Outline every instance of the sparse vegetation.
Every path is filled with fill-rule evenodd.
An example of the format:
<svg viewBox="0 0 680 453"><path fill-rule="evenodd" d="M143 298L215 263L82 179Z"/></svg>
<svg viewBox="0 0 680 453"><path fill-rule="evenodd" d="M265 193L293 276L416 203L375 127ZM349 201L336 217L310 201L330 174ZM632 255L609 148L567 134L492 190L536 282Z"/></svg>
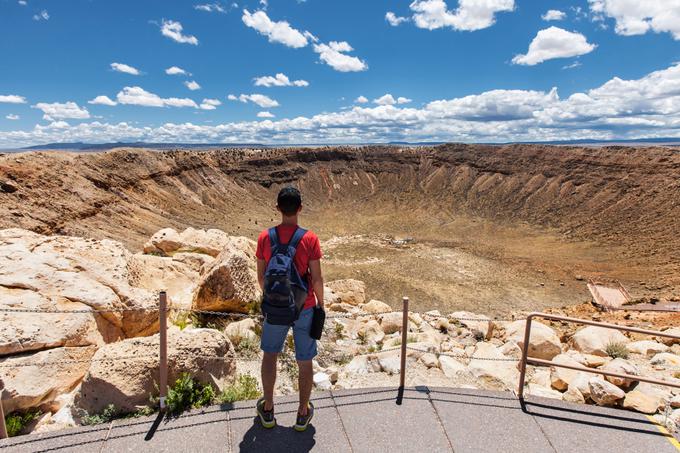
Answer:
<svg viewBox="0 0 680 453"><path fill-rule="evenodd" d="M81 417L81 423L84 425L95 425L100 424L107 423L120 416L120 412L113 404L109 404L101 413L97 414L89 414L85 413L85 415Z"/></svg>
<svg viewBox="0 0 680 453"><path fill-rule="evenodd" d="M485 335L482 331L478 330L473 330L473 332L472 333L475 340L475 341L480 342L485 340Z"/></svg>
<svg viewBox="0 0 680 453"><path fill-rule="evenodd" d="M227 404L239 401L259 398L261 394L257 383L257 379L250 375L246 374L238 376L234 383L226 387L223 392L221 392L217 398L217 401L222 404Z"/></svg>
<svg viewBox="0 0 680 453"><path fill-rule="evenodd" d="M611 358L615 358L628 359L629 355L629 351L624 343L620 342L611 342L606 345L606 352Z"/></svg>
<svg viewBox="0 0 680 453"><path fill-rule="evenodd" d="M337 339L342 339L345 337L344 330L345 329L344 325L340 323L336 323L334 327L334 329L335 335Z"/></svg>
<svg viewBox="0 0 680 453"><path fill-rule="evenodd" d="M411 343L415 343L419 341L416 335L409 334L411 335L407 335L407 344ZM394 347L401 346L402 342L402 341L401 337L400 337L396 339L394 343Z"/></svg>
<svg viewBox="0 0 680 453"><path fill-rule="evenodd" d="M255 338L244 336L236 336L232 341L233 344L237 353L246 358L251 358L257 356L260 350L260 344L257 338Z"/></svg>
<svg viewBox="0 0 680 453"><path fill-rule="evenodd" d="M13 437L19 435L24 429L28 424L40 416L41 412L37 410L33 410L24 413L14 412L6 416L5 420L7 431L9 437Z"/></svg>
<svg viewBox="0 0 680 453"><path fill-rule="evenodd" d="M211 403L215 397L215 393L212 387L208 384L203 384L194 379L189 373L183 373L169 390L167 400L168 413L176 415L189 409L202 407Z"/></svg>

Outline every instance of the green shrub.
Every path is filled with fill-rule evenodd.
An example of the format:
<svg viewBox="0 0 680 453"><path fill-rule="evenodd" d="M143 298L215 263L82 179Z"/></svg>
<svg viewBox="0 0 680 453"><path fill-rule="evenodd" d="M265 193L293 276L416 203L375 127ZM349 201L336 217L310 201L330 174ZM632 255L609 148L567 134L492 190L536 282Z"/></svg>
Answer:
<svg viewBox="0 0 680 453"><path fill-rule="evenodd" d="M211 403L215 396L213 388L208 384L202 384L194 379L189 373L183 373L176 381L174 385L168 390L167 405L169 414L176 415L189 409L202 407Z"/></svg>
<svg viewBox="0 0 680 453"><path fill-rule="evenodd" d="M485 335L482 331L478 330L474 330L472 333L475 340L475 341L480 342L485 340Z"/></svg>
<svg viewBox="0 0 680 453"><path fill-rule="evenodd" d="M606 352L611 358L615 358L628 359L629 355L629 351L624 343L620 342L611 342L606 345Z"/></svg>
<svg viewBox="0 0 680 453"><path fill-rule="evenodd" d="M86 413L85 415L81 417L81 423L84 425L95 425L104 423L108 423L120 415L120 411L112 404L110 404L99 414L93 414L91 415Z"/></svg>
<svg viewBox="0 0 680 453"><path fill-rule="evenodd" d="M256 338L246 337L238 337L237 341L234 342L236 352L248 358L256 356L260 350L260 342Z"/></svg>
<svg viewBox="0 0 680 453"><path fill-rule="evenodd" d="M257 380L255 377L246 374L238 376L234 383L225 388L223 392L221 392L217 399L219 403L224 404L232 403L238 401L255 399L260 397L261 393L258 388Z"/></svg>
<svg viewBox="0 0 680 453"><path fill-rule="evenodd" d="M24 413L14 412L6 416L5 420L7 431L9 437L13 437L19 435L28 424L40 416L41 412L37 410L32 410Z"/></svg>

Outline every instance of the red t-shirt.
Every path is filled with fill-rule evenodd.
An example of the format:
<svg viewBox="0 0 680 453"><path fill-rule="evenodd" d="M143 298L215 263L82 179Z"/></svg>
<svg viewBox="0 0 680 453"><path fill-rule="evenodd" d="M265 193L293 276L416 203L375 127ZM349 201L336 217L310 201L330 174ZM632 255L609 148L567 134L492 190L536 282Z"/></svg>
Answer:
<svg viewBox="0 0 680 453"><path fill-rule="evenodd" d="M299 274L303 276L308 273L308 264L310 260L318 260L322 258L322 254L319 240L316 234L308 230L301 239L294 258L294 263ZM271 248L268 230L264 230L259 234L256 253L257 258L264 260L267 265L271 257ZM297 227L296 225L277 225L277 234L281 244L288 244ZM316 304L316 299L311 282L311 278L308 274L308 282L309 292L306 300L303 309L314 307Z"/></svg>

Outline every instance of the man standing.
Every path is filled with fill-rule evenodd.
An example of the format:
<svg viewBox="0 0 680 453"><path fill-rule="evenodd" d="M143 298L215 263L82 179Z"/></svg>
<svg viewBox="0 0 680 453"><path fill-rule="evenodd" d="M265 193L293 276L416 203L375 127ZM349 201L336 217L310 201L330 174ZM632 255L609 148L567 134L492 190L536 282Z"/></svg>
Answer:
<svg viewBox="0 0 680 453"><path fill-rule="evenodd" d="M265 318L262 331L261 346L263 353L261 372L264 396L257 403L257 412L263 426L270 429L277 425L274 415L274 392L277 370L277 359L283 348L289 329L292 324L296 358L299 369L299 407L294 428L298 431L304 431L312 419L315 406L309 401L313 383L313 369L312 360L317 354L316 341L310 335L314 309L317 304L322 308L324 303L323 284L320 262L322 254L318 237L311 231L304 230L298 226L298 216L302 208L301 193L294 187L285 187L278 193L277 208L283 218L280 225L260 233L256 250L258 280L264 295L262 310ZM295 296L295 288L303 288L301 296Z"/></svg>

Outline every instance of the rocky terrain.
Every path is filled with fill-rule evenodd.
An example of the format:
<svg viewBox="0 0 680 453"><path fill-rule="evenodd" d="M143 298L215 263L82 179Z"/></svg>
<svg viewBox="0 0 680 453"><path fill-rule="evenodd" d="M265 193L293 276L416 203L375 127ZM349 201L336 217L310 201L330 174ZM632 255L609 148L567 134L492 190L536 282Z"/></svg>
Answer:
<svg viewBox="0 0 680 453"><path fill-rule="evenodd" d="M19 227L43 234L61 234L120 241L131 250L139 250L150 235L165 227L219 229L229 234L252 238L276 218L272 199L282 184L299 185L305 198L302 222L315 230L325 243L327 274L332 278L358 278L366 282L370 296L392 303L408 293L421 309L469 309L490 314L584 302L589 297L579 276L617 278L629 287L635 297L662 298L677 295L679 280L677 220L680 216L680 151L661 147L587 147L446 145L416 148L381 147L254 150L162 151L122 149L101 153L34 152L0 155L0 221L0 228Z"/></svg>
<svg viewBox="0 0 680 453"><path fill-rule="evenodd" d="M153 405L158 392L158 289L167 288L170 302L169 365L171 383L184 371L219 391L246 373L258 378L260 320L255 316L239 318L232 315L256 313L259 294L254 269L254 241L229 235L219 230L165 229L158 231L135 254L116 241L62 236L47 236L20 229L0 230L0 310L0 376L3 404L7 414L38 410L41 416L24 431L48 431L76 425L113 405L118 413L131 413ZM435 310L410 313L407 339L407 384L481 388L518 391L518 360L523 342L525 313L515 312L501 320L465 311L445 312ZM328 320L315 365L315 386L319 389L394 386L398 383L402 314L381 301L367 298L367 284L354 278L326 282ZM675 382L680 378L680 343L597 328L535 322L529 347L531 356L569 364L654 377ZM562 369L528 367L528 394L580 403L617 406L661 417L668 409L673 424L680 418L680 395L668 388ZM674 314L592 314L588 317L680 333L680 318ZM296 392L295 363L288 346L280 363L278 394ZM566 314L580 309L582 315L593 308L569 307ZM203 315L202 310L217 311L224 315ZM25 308L36 312L10 312ZM71 313L48 313L55 310Z"/></svg>

